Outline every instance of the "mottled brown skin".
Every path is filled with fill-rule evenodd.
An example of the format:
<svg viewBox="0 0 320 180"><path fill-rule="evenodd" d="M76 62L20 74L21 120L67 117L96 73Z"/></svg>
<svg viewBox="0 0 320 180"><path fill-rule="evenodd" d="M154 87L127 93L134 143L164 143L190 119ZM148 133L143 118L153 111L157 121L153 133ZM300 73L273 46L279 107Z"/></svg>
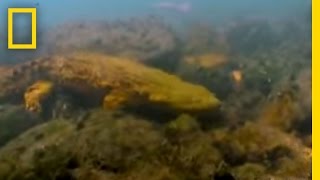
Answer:
<svg viewBox="0 0 320 180"><path fill-rule="evenodd" d="M63 90L79 95L84 98L100 103L106 108L112 109L120 107L124 105L134 105L139 104L158 105L181 111L193 111L191 112L214 110L219 106L220 102L214 95L204 87L186 82L175 76L160 70L143 65L134 60L121 58L94 53L79 52L65 55L56 55L42 58L12 67L6 70L3 76L0 77L0 99L17 99L24 97L26 109L34 111L41 111L41 105L43 100L58 89Z"/></svg>

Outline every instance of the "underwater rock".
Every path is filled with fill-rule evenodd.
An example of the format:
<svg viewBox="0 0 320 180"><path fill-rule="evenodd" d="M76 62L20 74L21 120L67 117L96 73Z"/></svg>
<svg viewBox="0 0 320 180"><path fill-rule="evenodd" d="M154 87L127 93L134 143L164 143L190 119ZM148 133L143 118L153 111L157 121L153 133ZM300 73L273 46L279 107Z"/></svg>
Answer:
<svg viewBox="0 0 320 180"><path fill-rule="evenodd" d="M305 112L310 114L311 113L312 105L312 78L311 67L301 70L296 79L297 89L298 87L298 101L299 101L301 105L300 105L301 107L304 111Z"/></svg>
<svg viewBox="0 0 320 180"><path fill-rule="evenodd" d="M311 149L303 145L299 139L276 128L271 127L261 123L251 122L235 129L222 128L203 131L199 126L197 120L188 115L182 115L162 126L149 120L135 117L124 112L106 111L98 109L91 112L79 125L65 120L53 120L27 131L0 149L0 179L43 179L65 177L78 180L89 179L149 179L200 179L207 180L220 177L226 177L242 179L265 178L272 177L280 179L287 178L297 178L306 179L310 176L311 168ZM228 168L223 170L220 165L225 163Z"/></svg>
<svg viewBox="0 0 320 180"><path fill-rule="evenodd" d="M36 125L41 123L42 121L39 117L35 116L28 112L24 110L25 109L21 106L17 106L9 105L2 104L1 106L0 104L0 147L8 142L20 134Z"/></svg>
<svg viewBox="0 0 320 180"><path fill-rule="evenodd" d="M210 136L201 130L200 126L197 120L187 115L182 114L177 118L166 125L164 133L166 139L162 148L160 149L162 153L162 158L174 168L177 173L182 173L180 177L182 179L186 178L195 179L211 179L217 172L217 166L222 160L221 154L216 147L212 146L212 142Z"/></svg>
<svg viewBox="0 0 320 180"><path fill-rule="evenodd" d="M224 67L225 71L220 70L222 75L215 75L214 77L221 81L213 80L212 79L209 85L215 82L219 82L225 86L219 86L215 85L215 87L219 87L222 89L208 88L214 90L218 97L224 101L224 107L228 115L229 114L234 114L232 119L238 118L243 120L254 119L260 112L264 105L269 102L271 96L275 96L285 89L292 92L295 97L291 100L298 106L306 104L292 111L301 111L299 116L305 113L308 115L308 107L311 103L306 101L310 100L309 95L307 95L310 91L310 73L306 73L311 66L311 58L304 55L302 52L308 51L308 47L295 47L297 43L288 43L292 41L284 37L279 40L279 45L270 46L268 50L263 49L249 54L241 53L239 54L230 52L229 57L229 63ZM233 70L239 70L242 74L241 88L236 88L229 83L227 74ZM305 81L305 85L301 85L301 81ZM300 95L303 91L306 95ZM226 86L230 88L222 88ZM294 124L293 122L290 126Z"/></svg>
<svg viewBox="0 0 320 180"><path fill-rule="evenodd" d="M260 51L267 52L277 46L279 42L279 35L274 29L271 23L267 21L257 20L259 21L253 20L245 20L236 23L227 30L226 31L227 42L230 48L230 51L235 54L239 54L238 53L247 55Z"/></svg>
<svg viewBox="0 0 320 180"><path fill-rule="evenodd" d="M101 21L99 22L68 22L70 23L60 25L47 33L44 45L47 49L45 52L54 53L63 53L72 51L83 50L93 51L103 53L140 59L138 60L146 61L165 56L170 58L169 54L175 53L177 42L172 29L159 18L151 16L141 18L133 18L129 20L120 20L112 22Z"/></svg>
<svg viewBox="0 0 320 180"><path fill-rule="evenodd" d="M265 167L261 165L252 163L247 163L243 165L235 168L234 169L232 173L233 174L235 175L236 179L243 180L261 179L262 179L261 177L265 176L266 172Z"/></svg>
<svg viewBox="0 0 320 180"><path fill-rule="evenodd" d="M200 85L192 84L185 81L175 76L154 68L148 67L133 60L104 55L98 53L78 52L60 56L56 55L42 58L23 64L17 65L12 68L15 74L2 77L0 86L5 87L0 90L0 99L12 95L12 91L20 92L30 87L25 95L27 108L38 112L41 102L42 96L50 96L46 93L64 91L80 99L79 102L86 106L99 106L103 105L105 109L116 109L124 106L139 107L144 105L168 109L178 112L192 112L213 111L219 107L220 101L208 90ZM32 87L44 87L45 92L39 91L39 88ZM39 81L46 82L39 84ZM14 97L22 96L19 94ZM50 87L53 83L54 87ZM51 90L52 88L57 90Z"/></svg>
<svg viewBox="0 0 320 180"><path fill-rule="evenodd" d="M63 165L68 161L71 156L66 154L61 150L57 148L59 144L71 134L75 126L67 121L59 120L55 120L35 127L25 132L15 139L11 141L4 147L0 149L0 170L0 179L37 179L39 178L48 179L51 173L56 174L60 173L60 170L63 170ZM52 171L47 172L48 168Z"/></svg>
<svg viewBox="0 0 320 180"><path fill-rule="evenodd" d="M271 92L275 85L276 85L285 78L291 76L295 77L302 69L311 67L311 56L307 56L305 52L311 52L311 48L301 44L311 44L311 40L307 38L301 38L306 36L304 31L295 29L301 29L303 25L299 24L295 24L298 28L291 28L294 34L293 37L284 36L289 33L282 32L287 28L286 21L282 22L285 25L280 25L271 21L244 21L238 23L230 28L227 34L231 48L230 55L229 62L235 66L234 68L240 69L244 76L243 86L249 91L258 90L267 95ZM299 40L294 38L299 37Z"/></svg>
<svg viewBox="0 0 320 180"><path fill-rule="evenodd" d="M215 166L220 160L220 155L215 148L211 146L211 140L206 134L199 129L193 132L192 129L177 137L169 136L163 131L148 120L138 118L125 114L121 116L115 114L115 112L109 112L101 110L94 110L88 118L84 121L81 129L77 129L76 125L64 120L53 120L30 130L12 141L6 146L0 150L0 178L5 179L9 178L22 180L27 179L43 179L63 177L68 177L71 179L97 179L101 178L120 179L183 179L187 178L198 179L210 179L215 172ZM182 116L179 121L188 117Z"/></svg>
<svg viewBox="0 0 320 180"><path fill-rule="evenodd" d="M162 177L167 177L170 179L183 179L187 178L200 179L210 179L215 172L215 166L220 160L220 154L215 148L211 146L210 139L205 133L200 130L195 119L187 115L183 115L165 125L165 128L156 126L147 120L135 118L127 115L117 118L108 115L108 113L101 111L92 115L89 120L86 120L77 146L82 147L83 150L79 156L89 156L98 160L94 161L92 160L82 163L93 163L98 161L95 165L96 168L102 168L105 172L114 174L116 177L126 179L136 177L140 179L154 179L151 175ZM95 137L93 141L89 137Z"/></svg>
<svg viewBox="0 0 320 180"><path fill-rule="evenodd" d="M182 40L184 44L183 47L183 52L186 54L190 55L194 55L201 54L209 52L215 52L226 53L228 50L228 44L227 44L225 35L221 32L215 27L209 24L201 23L194 23L187 27L184 36L185 36Z"/></svg>
<svg viewBox="0 0 320 180"><path fill-rule="evenodd" d="M267 125L282 129L283 130L290 130L291 127L292 129L293 122L296 121L301 113L298 103L295 99L294 94L291 94L293 93L289 91L286 91L282 92L278 92L280 93L276 97L272 99L267 101L261 108L260 110L261 112L258 116L258 121Z"/></svg>
<svg viewBox="0 0 320 180"><path fill-rule="evenodd" d="M283 130L290 131L296 131L300 132L305 135L311 134L311 128L312 124L311 119L311 72L310 68L306 68L299 71L295 77L285 78L277 84L275 84L273 89L268 99L263 103L261 107L260 112L258 119L263 122L267 124Z"/></svg>
<svg viewBox="0 0 320 180"><path fill-rule="evenodd" d="M196 119L188 115L184 114L183 114L179 116L173 121L169 122L166 128L166 133L171 134L180 134L194 132L200 130L200 127Z"/></svg>
<svg viewBox="0 0 320 180"><path fill-rule="evenodd" d="M265 175L269 174L283 178L291 177L296 178L306 179L309 177L311 170L311 149L303 145L300 139L284 132L276 128L271 127L264 124L258 123L247 122L244 126L240 127L235 130L221 130L213 132L214 145L223 153L224 159L230 166L234 167L234 173L238 176L244 175L244 172L240 172L242 168L247 169L247 163L253 163L258 165L257 169L259 174L263 173Z"/></svg>
<svg viewBox="0 0 320 180"><path fill-rule="evenodd" d="M258 114L261 107L262 101L263 103L266 97L261 91L254 89L250 90L246 89L239 89L238 91L232 90L234 91L229 91L224 100L224 102L221 108L222 112L224 113L226 118L231 124L236 123L242 123L248 120L250 120L255 119ZM249 111L247 110L250 109Z"/></svg>

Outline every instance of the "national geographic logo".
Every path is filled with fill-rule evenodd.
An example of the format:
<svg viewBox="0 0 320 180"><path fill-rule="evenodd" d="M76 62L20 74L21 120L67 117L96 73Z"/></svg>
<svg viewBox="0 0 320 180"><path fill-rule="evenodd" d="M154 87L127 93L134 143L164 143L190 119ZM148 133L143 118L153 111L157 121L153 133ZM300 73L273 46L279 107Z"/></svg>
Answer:
<svg viewBox="0 0 320 180"><path fill-rule="evenodd" d="M37 12L36 8L8 8L8 49L18 49L22 50L31 49L36 49L37 47ZM31 14L31 43L14 43L13 38L14 40L13 26L14 18L14 14L18 14L16 13L23 14Z"/></svg>

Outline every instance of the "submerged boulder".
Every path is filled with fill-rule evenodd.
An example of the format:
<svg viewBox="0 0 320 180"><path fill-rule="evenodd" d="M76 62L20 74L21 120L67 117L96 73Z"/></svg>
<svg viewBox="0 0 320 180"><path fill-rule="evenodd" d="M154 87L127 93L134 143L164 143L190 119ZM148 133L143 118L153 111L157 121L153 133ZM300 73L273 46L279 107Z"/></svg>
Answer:
<svg viewBox="0 0 320 180"><path fill-rule="evenodd" d="M165 56L169 54L175 53L177 44L175 36L171 28L159 18L149 16L142 18L135 18L128 20L93 22L68 22L70 23L60 25L47 33L44 45L45 49L45 52L54 53L61 53L84 49L103 53L124 56L138 59L144 61L150 60Z"/></svg>
<svg viewBox="0 0 320 180"><path fill-rule="evenodd" d="M0 147L4 145L14 138L16 137L25 131L29 129L42 122L40 118L24 110L25 109L21 106L17 106L5 104L0 104Z"/></svg>

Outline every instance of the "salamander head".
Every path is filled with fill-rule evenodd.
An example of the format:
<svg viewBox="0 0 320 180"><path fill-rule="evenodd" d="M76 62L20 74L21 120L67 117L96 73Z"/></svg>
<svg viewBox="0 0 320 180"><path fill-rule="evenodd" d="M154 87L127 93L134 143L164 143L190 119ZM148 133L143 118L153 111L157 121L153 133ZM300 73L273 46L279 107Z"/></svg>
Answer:
<svg viewBox="0 0 320 180"><path fill-rule="evenodd" d="M179 111L188 112L193 112L212 111L216 109L220 106L220 102L215 96L215 95L205 88L201 86L197 85L194 85L190 84L189 87L185 87L184 89L180 89L179 91L175 89L167 90L166 93L156 93L152 95L149 97L151 101L158 102L170 107Z"/></svg>

